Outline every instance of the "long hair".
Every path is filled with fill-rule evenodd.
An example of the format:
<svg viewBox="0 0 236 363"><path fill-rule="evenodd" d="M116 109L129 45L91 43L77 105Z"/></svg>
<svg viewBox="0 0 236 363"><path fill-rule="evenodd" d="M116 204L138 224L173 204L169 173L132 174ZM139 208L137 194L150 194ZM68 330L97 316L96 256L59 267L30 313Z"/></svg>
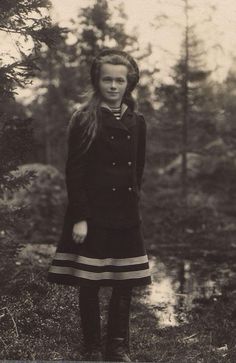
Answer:
<svg viewBox="0 0 236 363"><path fill-rule="evenodd" d="M69 122L67 130L68 135L73 132L73 128L78 121L82 129L80 142L84 147L83 151L86 152L95 138L98 132L100 127L99 120L100 106L102 99L99 88L99 84L100 72L102 64L124 65L127 66L128 71L127 76L127 88L122 101L122 102L126 103L133 111L136 107L136 103L131 93L130 87L133 83L136 76L135 70L132 65L126 57L122 55L118 54L109 54L95 60L95 78L93 81L93 86L87 94L87 99L73 115Z"/></svg>

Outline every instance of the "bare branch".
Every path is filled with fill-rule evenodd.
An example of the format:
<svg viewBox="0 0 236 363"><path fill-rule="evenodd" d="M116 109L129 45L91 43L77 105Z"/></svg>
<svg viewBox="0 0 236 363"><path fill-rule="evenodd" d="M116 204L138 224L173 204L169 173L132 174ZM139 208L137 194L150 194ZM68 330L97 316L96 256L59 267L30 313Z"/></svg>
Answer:
<svg viewBox="0 0 236 363"><path fill-rule="evenodd" d="M26 32L21 30L9 28L6 28L0 27L0 31L8 33L15 33L22 34L26 34Z"/></svg>

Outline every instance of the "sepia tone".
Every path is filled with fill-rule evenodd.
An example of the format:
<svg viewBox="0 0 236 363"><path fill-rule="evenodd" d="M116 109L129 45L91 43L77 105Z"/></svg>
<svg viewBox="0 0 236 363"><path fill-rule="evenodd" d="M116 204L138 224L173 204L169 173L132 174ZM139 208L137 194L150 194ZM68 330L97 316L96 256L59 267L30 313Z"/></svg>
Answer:
<svg viewBox="0 0 236 363"><path fill-rule="evenodd" d="M140 200L143 236L149 259L152 283L144 288L136 287L131 305L130 346L130 360L137 362L236 362L235 304L236 245L236 130L235 126L236 84L236 3L232 0L167 0L129 0L123 1L93 0L11 1L3 0L0 5L0 147L1 154L0 171L0 264L1 278L0 334L1 360L45 360L79 361L83 359L81 323L79 316L79 286L59 286L49 283L46 277L61 235L67 203L65 179L65 167L67 155L67 127L72 115L84 102L90 83L89 70L93 59L105 46L127 51L139 63L140 79L134 94L138 112L143 115L147 123L146 158ZM105 332L111 290L108 286L100 291L101 324Z"/></svg>

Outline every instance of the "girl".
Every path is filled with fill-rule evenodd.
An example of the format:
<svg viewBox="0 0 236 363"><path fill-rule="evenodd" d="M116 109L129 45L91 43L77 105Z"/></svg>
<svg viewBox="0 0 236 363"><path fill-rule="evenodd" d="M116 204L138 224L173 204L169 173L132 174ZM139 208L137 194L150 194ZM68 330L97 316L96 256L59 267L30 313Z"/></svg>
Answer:
<svg viewBox="0 0 236 363"><path fill-rule="evenodd" d="M100 316L98 291L100 286L113 286L109 307L105 360L129 362L129 322L132 287L150 284L151 280L148 259L145 248L142 230L142 217L140 211L140 191L145 161L146 131L146 123L143 116L134 110L134 101L131 94L139 81L139 71L135 60L125 52L115 49L104 49L93 61L90 72L93 91L91 98L79 111L75 112L69 124L68 155L66 166L66 183L68 195L68 203L61 238L48 273L48 281L57 283L81 285L79 299L82 330L87 359L102 361Z"/></svg>

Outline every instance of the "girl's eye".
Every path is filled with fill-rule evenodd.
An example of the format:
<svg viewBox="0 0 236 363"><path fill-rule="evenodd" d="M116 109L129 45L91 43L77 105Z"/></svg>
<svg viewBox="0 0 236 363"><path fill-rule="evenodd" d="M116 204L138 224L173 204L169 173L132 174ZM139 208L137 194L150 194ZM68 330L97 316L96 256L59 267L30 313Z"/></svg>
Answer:
<svg viewBox="0 0 236 363"><path fill-rule="evenodd" d="M112 82L112 79L108 78L103 78L103 81L106 82ZM123 79L118 79L117 82L119 83L123 83L126 81Z"/></svg>

